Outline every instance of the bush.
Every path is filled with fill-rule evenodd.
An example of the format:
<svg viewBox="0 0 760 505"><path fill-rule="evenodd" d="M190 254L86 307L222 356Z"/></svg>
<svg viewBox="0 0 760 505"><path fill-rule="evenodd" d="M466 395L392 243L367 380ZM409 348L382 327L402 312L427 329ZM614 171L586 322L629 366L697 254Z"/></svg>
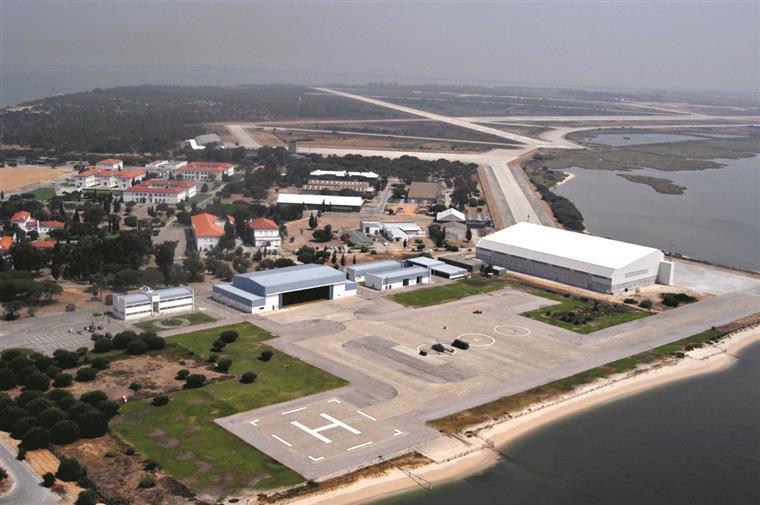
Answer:
<svg viewBox="0 0 760 505"><path fill-rule="evenodd" d="M221 349L225 347L226 346L226 342L221 339L218 339L214 341L212 345L217 348Z"/></svg>
<svg viewBox="0 0 760 505"><path fill-rule="evenodd" d="M116 334L113 338L112 344L114 349L126 349L128 344L133 341L137 339L137 335L135 332L127 330Z"/></svg>
<svg viewBox="0 0 760 505"><path fill-rule="evenodd" d="M38 397L26 403L24 407L32 416L39 416L40 413L47 408L55 406L53 402L44 397Z"/></svg>
<svg viewBox="0 0 760 505"><path fill-rule="evenodd" d="M107 368L108 368L110 361L108 358L102 357L95 357L91 362L91 366L96 369L99 370L103 370Z"/></svg>
<svg viewBox="0 0 760 505"><path fill-rule="evenodd" d="M231 366L233 360L225 358L218 361L216 365L217 370L225 373L228 372Z"/></svg>
<svg viewBox="0 0 760 505"><path fill-rule="evenodd" d="M19 447L16 459L20 461L24 461L27 453L26 449Z"/></svg>
<svg viewBox="0 0 760 505"><path fill-rule="evenodd" d="M205 375L201 374L190 374L186 379L186 383L184 387L188 389L199 388L203 386L206 380Z"/></svg>
<svg viewBox="0 0 760 505"><path fill-rule="evenodd" d="M136 449L135 451L134 447L128 447L124 452L125 455L132 456L136 454Z"/></svg>
<svg viewBox="0 0 760 505"><path fill-rule="evenodd" d="M164 395L161 395L154 397L151 402L152 405L157 407L162 406L168 404L170 400L168 396Z"/></svg>
<svg viewBox="0 0 760 505"><path fill-rule="evenodd" d="M53 382L53 386L57 388L67 387L71 385L73 381L73 375L66 373L59 373L55 378Z"/></svg>
<svg viewBox="0 0 760 505"><path fill-rule="evenodd" d="M120 406L117 402L110 400L105 400L97 403L97 409L107 416L109 419L115 417L119 412Z"/></svg>
<svg viewBox="0 0 760 505"><path fill-rule="evenodd" d="M665 294L661 295L662 303L663 305L674 308L679 306L680 302L677 297L673 296L672 294L668 293L669 294Z"/></svg>
<svg viewBox="0 0 760 505"><path fill-rule="evenodd" d="M74 421L66 419L58 422L51 428L50 441L55 444L62 445L72 443L80 438L80 432L79 425Z"/></svg>
<svg viewBox="0 0 760 505"><path fill-rule="evenodd" d="M175 377L176 380L185 380L189 374L189 370L185 369L180 369L177 373Z"/></svg>
<svg viewBox="0 0 760 505"><path fill-rule="evenodd" d="M57 407L50 407L39 413L38 420L41 425L47 428L51 428L58 422L67 419L66 413L61 409Z"/></svg>
<svg viewBox="0 0 760 505"><path fill-rule="evenodd" d="M88 489L80 492L76 501L74 505L96 505L100 502L99 495L94 491Z"/></svg>
<svg viewBox="0 0 760 505"><path fill-rule="evenodd" d="M18 419L13 423L11 432L10 433L11 437L20 440L24 436L27 431L36 426L37 422L37 418L30 416L26 416Z"/></svg>
<svg viewBox="0 0 760 505"><path fill-rule="evenodd" d="M273 357L273 352L270 350L265 350L260 353L259 359L262 361L267 362Z"/></svg>
<svg viewBox="0 0 760 505"><path fill-rule="evenodd" d="M244 373L243 373L240 379L240 383L246 384L253 383L257 377L257 374L254 372L246 372Z"/></svg>
<svg viewBox="0 0 760 505"><path fill-rule="evenodd" d="M60 368L65 369L75 368L79 363L80 357L77 353L60 349L53 352L54 359L56 363Z"/></svg>
<svg viewBox="0 0 760 505"><path fill-rule="evenodd" d="M134 391L138 391L141 389L141 385L140 384L136 382L132 382L129 387L130 390Z"/></svg>
<svg viewBox="0 0 760 505"><path fill-rule="evenodd" d="M68 482L74 482L86 475L86 471L82 465L76 459L63 457L60 461L59 467L55 475L59 479Z"/></svg>
<svg viewBox="0 0 760 505"><path fill-rule="evenodd" d="M47 429L37 426L36 426L29 429L23 436L21 443L26 450L31 450L47 448L49 440L49 433Z"/></svg>
<svg viewBox="0 0 760 505"><path fill-rule="evenodd" d="M633 298L626 298L624 301L624 303L629 304L635 304L638 302Z"/></svg>
<svg viewBox="0 0 760 505"><path fill-rule="evenodd" d="M147 334L142 337L142 339L150 350L158 350L162 349L166 347L166 341L162 338L154 334Z"/></svg>
<svg viewBox="0 0 760 505"><path fill-rule="evenodd" d="M151 488L155 486L155 479L151 476L144 476L140 481L138 485L139 488Z"/></svg>
<svg viewBox="0 0 760 505"><path fill-rule="evenodd" d="M76 381L81 382L88 382L94 380L96 376L98 371L94 368L88 367L83 367L77 370L76 377Z"/></svg>
<svg viewBox="0 0 760 505"><path fill-rule="evenodd" d="M55 379L54 378L63 371L61 368L54 365L51 365L46 368L45 374L51 379Z"/></svg>
<svg viewBox="0 0 760 505"><path fill-rule="evenodd" d="M143 468L144 470L149 471L153 471L157 470L161 467L160 466L156 461L149 459L147 459L144 463Z"/></svg>
<svg viewBox="0 0 760 505"><path fill-rule="evenodd" d="M28 389L44 391L49 388L50 380L48 376L38 371L35 371L26 375L23 380L23 386Z"/></svg>
<svg viewBox="0 0 760 505"><path fill-rule="evenodd" d="M112 350L114 346L112 340L108 338L102 337L95 340L93 347L93 352L98 353L102 353L107 352Z"/></svg>
<svg viewBox="0 0 760 505"><path fill-rule="evenodd" d="M126 348L126 352L131 355L140 355L145 353L149 350L149 346L144 340L140 339L136 339L130 342L129 342Z"/></svg>
<svg viewBox="0 0 760 505"><path fill-rule="evenodd" d="M639 303L639 307L646 309L651 309L653 305L653 302L649 299L645 299L640 302Z"/></svg>
<svg viewBox="0 0 760 505"><path fill-rule="evenodd" d="M48 488L52 487L56 480L56 478L54 474L50 472L48 472L43 475L43 479L42 484L44 487Z"/></svg>
<svg viewBox="0 0 760 505"><path fill-rule="evenodd" d="M220 335L220 339L225 343L232 343L236 341L238 337L238 333L235 331L229 330L227 331L223 331Z"/></svg>
<svg viewBox="0 0 760 505"><path fill-rule="evenodd" d="M108 399L107 395L102 391L96 390L85 393L80 396L80 400L93 406L95 406L99 403Z"/></svg>
<svg viewBox="0 0 760 505"><path fill-rule="evenodd" d="M93 409L80 415L78 421L80 432L80 436L88 438L95 438L104 435L108 430L108 417L103 412Z"/></svg>

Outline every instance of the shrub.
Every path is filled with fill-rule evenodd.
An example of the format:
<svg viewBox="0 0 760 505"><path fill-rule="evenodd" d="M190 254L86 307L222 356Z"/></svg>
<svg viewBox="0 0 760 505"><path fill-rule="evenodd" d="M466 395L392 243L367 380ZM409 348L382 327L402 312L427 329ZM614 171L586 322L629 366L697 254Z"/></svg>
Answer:
<svg viewBox="0 0 760 505"><path fill-rule="evenodd" d="M79 347L81 348L77 348L76 353L81 356L85 356L88 352L88 348L86 347Z"/></svg>
<svg viewBox="0 0 760 505"><path fill-rule="evenodd" d="M226 373L230 368L233 360L225 358L218 361L216 365L217 369L218 370Z"/></svg>
<svg viewBox="0 0 760 505"><path fill-rule="evenodd" d="M126 349L128 344L138 338L135 332L127 330L116 334L113 338L112 344L114 349Z"/></svg>
<svg viewBox="0 0 760 505"><path fill-rule="evenodd" d="M214 341L212 345L215 347L220 348L220 349L225 347L226 345L226 344L222 339L218 339Z"/></svg>
<svg viewBox="0 0 760 505"><path fill-rule="evenodd" d="M136 382L132 382L129 387L130 390L134 391L138 391L141 389L141 385L140 384Z"/></svg>
<svg viewBox="0 0 760 505"><path fill-rule="evenodd" d="M86 475L86 471L82 465L76 459L63 457L60 461L59 467L55 475L59 479L68 482L73 482Z"/></svg>
<svg viewBox="0 0 760 505"><path fill-rule="evenodd" d="M20 419L28 416L28 412L24 409L20 407L16 406L12 406L4 408L0 413L0 430L5 431L11 431L15 422Z"/></svg>
<svg viewBox="0 0 760 505"><path fill-rule="evenodd" d="M79 425L74 421L66 419L58 422L51 428L50 441L55 444L62 445L71 443L79 439L80 433Z"/></svg>
<svg viewBox="0 0 760 505"><path fill-rule="evenodd" d="M653 302L649 299L645 299L640 302L639 303L639 307L646 309L651 309L653 305Z"/></svg>
<svg viewBox="0 0 760 505"><path fill-rule="evenodd" d="M126 348L126 352L131 355L138 355L146 353L149 349L148 344L144 340L140 339L136 339L130 342L129 342Z"/></svg>
<svg viewBox="0 0 760 505"><path fill-rule="evenodd" d="M185 380L186 378L189 374L189 370L185 369L180 369L177 373L175 377L176 380Z"/></svg>
<svg viewBox="0 0 760 505"><path fill-rule="evenodd" d="M260 361L268 362L273 356L273 352L270 350L266 350L262 351L259 357Z"/></svg>
<svg viewBox="0 0 760 505"><path fill-rule="evenodd" d="M51 365L46 368L45 374L51 379L55 379L54 378L63 371L61 368L54 365Z"/></svg>
<svg viewBox="0 0 760 505"><path fill-rule="evenodd" d="M228 330L229 331L224 331L220 334L220 338L223 342L228 343L232 343L236 341L238 337L238 333L236 331Z"/></svg>
<svg viewBox="0 0 760 505"><path fill-rule="evenodd" d="M156 461L149 459L147 459L144 463L143 468L144 470L149 471L154 471L160 468L160 466Z"/></svg>
<svg viewBox="0 0 760 505"><path fill-rule="evenodd" d="M25 460L26 455L27 451L23 447L19 447L18 452L16 458L17 460L21 461Z"/></svg>
<svg viewBox="0 0 760 505"><path fill-rule="evenodd" d="M53 382L53 386L57 388L67 387L71 385L73 381L73 375L66 373L60 373L55 377Z"/></svg>
<svg viewBox="0 0 760 505"><path fill-rule="evenodd" d="M76 501L74 505L96 505L100 502L99 495L94 491L88 489L80 492Z"/></svg>
<svg viewBox="0 0 760 505"><path fill-rule="evenodd" d="M155 486L155 479L151 476L144 476L139 482L138 487L141 488L151 488Z"/></svg>
<svg viewBox="0 0 760 505"><path fill-rule="evenodd" d="M170 400L168 396L164 395L161 395L154 397L151 402L152 405L157 407L162 406L168 404Z"/></svg>
<svg viewBox="0 0 760 505"><path fill-rule="evenodd" d="M206 380L205 375L201 374L190 374L186 379L186 383L184 387L188 389L197 388L202 387Z"/></svg>
<svg viewBox="0 0 760 505"><path fill-rule="evenodd" d="M663 305L674 308L679 306L680 302L677 297L669 293L661 295L662 303Z"/></svg>
<svg viewBox="0 0 760 505"><path fill-rule="evenodd" d="M93 347L93 352L98 353L102 353L107 352L112 350L114 346L113 342L110 338L102 337L95 340Z"/></svg>
<svg viewBox="0 0 760 505"><path fill-rule="evenodd" d="M26 403L24 408L33 416L38 416L44 410L50 407L54 407L54 403L46 398L40 397L32 400Z"/></svg>
<svg viewBox="0 0 760 505"><path fill-rule="evenodd" d="M77 353L60 349L54 352L53 355L57 365L63 369L69 369L78 366L80 360L80 356Z"/></svg>
<svg viewBox="0 0 760 505"><path fill-rule="evenodd" d="M68 418L66 414L62 409L57 407L50 407L39 413L38 419L42 426L49 428L51 428L58 422Z"/></svg>
<svg viewBox="0 0 760 505"><path fill-rule="evenodd" d="M626 298L624 301L624 303L629 304L635 304L638 302L633 298Z"/></svg>
<svg viewBox="0 0 760 505"><path fill-rule="evenodd" d="M95 406L99 403L108 399L107 395L102 391L96 390L85 393L80 396L80 400L93 406Z"/></svg>
<svg viewBox="0 0 760 505"><path fill-rule="evenodd" d="M81 382L88 382L94 380L96 376L98 371L94 368L88 367L83 367L78 369L76 375L76 381Z"/></svg>
<svg viewBox="0 0 760 505"><path fill-rule="evenodd" d="M110 361L108 358L102 357L95 357L91 362L91 366L96 369L99 370L103 370L107 368L108 368Z"/></svg>
<svg viewBox="0 0 760 505"><path fill-rule="evenodd" d="M240 383L246 384L253 383L257 377L257 374L254 372L246 372L244 373L243 373L240 379Z"/></svg>
<svg viewBox="0 0 760 505"><path fill-rule="evenodd" d="M37 426L35 426L26 431L21 442L25 449L31 450L47 448L49 440L49 433L47 429Z"/></svg>
<svg viewBox="0 0 760 505"><path fill-rule="evenodd" d="M27 431L36 426L37 422L36 417L28 416L28 415L18 419L13 423L11 432L10 433L11 437L20 440L24 435Z"/></svg>
<svg viewBox="0 0 760 505"><path fill-rule="evenodd" d="M108 417L103 412L93 409L82 414L77 421L79 425L81 437L94 438L104 435L108 430Z"/></svg>
<svg viewBox="0 0 760 505"><path fill-rule="evenodd" d="M16 405L25 409L31 401L44 397L44 393L38 390L26 390L21 393L16 399Z"/></svg>
<svg viewBox="0 0 760 505"><path fill-rule="evenodd" d="M97 403L97 409L106 415L109 419L115 416L119 413L120 406L117 402L110 400L105 400Z"/></svg>
<svg viewBox="0 0 760 505"><path fill-rule="evenodd" d="M128 447L124 452L125 455L132 456L136 454L136 449L135 451L134 447Z"/></svg>
<svg viewBox="0 0 760 505"><path fill-rule="evenodd" d="M26 375L23 380L23 386L28 389L39 390L44 391L49 388L50 380L48 376L38 371L35 371Z"/></svg>
<svg viewBox="0 0 760 505"><path fill-rule="evenodd" d="M166 347L166 341L162 338L154 334L143 335L142 339L150 350L157 350L162 349Z"/></svg>
<svg viewBox="0 0 760 505"><path fill-rule="evenodd" d="M48 472L43 475L43 479L42 484L43 486L48 488L52 487L56 480L56 478L54 474L50 472Z"/></svg>

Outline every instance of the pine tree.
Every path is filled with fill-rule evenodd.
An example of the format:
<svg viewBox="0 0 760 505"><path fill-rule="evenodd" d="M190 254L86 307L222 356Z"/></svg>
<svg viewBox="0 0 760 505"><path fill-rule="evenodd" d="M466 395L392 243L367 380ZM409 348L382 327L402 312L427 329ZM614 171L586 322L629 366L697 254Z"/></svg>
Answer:
<svg viewBox="0 0 760 505"><path fill-rule="evenodd" d="M345 266L346 264L346 258L344 253L341 257L340 262L341 266Z"/></svg>
<svg viewBox="0 0 760 505"><path fill-rule="evenodd" d="M356 255L354 255L352 260L352 264L357 264L357 260Z"/></svg>
<svg viewBox="0 0 760 505"><path fill-rule="evenodd" d="M466 231L465 239L469 242L472 238L472 233L470 228L468 227Z"/></svg>

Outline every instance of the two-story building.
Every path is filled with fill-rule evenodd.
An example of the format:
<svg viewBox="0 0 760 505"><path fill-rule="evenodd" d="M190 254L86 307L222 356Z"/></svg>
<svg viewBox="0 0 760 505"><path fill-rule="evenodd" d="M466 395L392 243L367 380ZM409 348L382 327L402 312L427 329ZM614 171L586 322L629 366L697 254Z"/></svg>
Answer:
<svg viewBox="0 0 760 505"><path fill-rule="evenodd" d="M203 213L192 216L192 228L195 245L197 251L207 251L212 250L218 245L220 240L224 235L224 227L226 220L209 213Z"/></svg>
<svg viewBox="0 0 760 505"><path fill-rule="evenodd" d="M147 171L143 168L134 168L117 170L94 167L91 167L74 176L74 182L76 187L80 189L119 189L124 190L129 188L135 184L141 182L145 177Z"/></svg>
<svg viewBox="0 0 760 505"><path fill-rule="evenodd" d="M132 202L152 204L161 203L175 204L189 199L195 196L197 191L194 181L175 180L151 179L142 182L124 191L123 197L126 202L134 201Z"/></svg>
<svg viewBox="0 0 760 505"><path fill-rule="evenodd" d="M261 247L267 250L275 250L281 248L281 239L279 231L279 226L272 220L264 218L256 218L248 222L249 227L252 231L253 241L253 245L257 247Z"/></svg>
<svg viewBox="0 0 760 505"><path fill-rule="evenodd" d="M210 162L194 161L188 163L184 166L175 170L175 173L183 179L199 181L222 181L224 176L232 176L234 173L234 165L229 163L219 162Z"/></svg>

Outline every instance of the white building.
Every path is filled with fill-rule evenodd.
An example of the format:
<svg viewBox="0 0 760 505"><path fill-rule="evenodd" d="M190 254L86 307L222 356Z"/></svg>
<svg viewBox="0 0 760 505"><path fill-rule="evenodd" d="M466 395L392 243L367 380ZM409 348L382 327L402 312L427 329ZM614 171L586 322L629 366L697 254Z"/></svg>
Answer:
<svg viewBox="0 0 760 505"><path fill-rule="evenodd" d="M466 218L465 214L453 208L450 208L443 211L437 213L436 217L436 221L441 222L465 222Z"/></svg>
<svg viewBox="0 0 760 505"><path fill-rule="evenodd" d="M321 195L307 194L279 193L277 201L277 205L288 204L300 204L307 208L318 209L324 206L329 210L338 211L359 211L363 203L362 197L350 196Z"/></svg>
<svg viewBox="0 0 760 505"><path fill-rule="evenodd" d="M376 273L397 270L403 267L400 262L392 260L379 260L347 266L344 269L347 279L357 282L364 282L367 274L372 273Z"/></svg>
<svg viewBox="0 0 760 505"><path fill-rule="evenodd" d="M364 172L356 171L341 171L319 170L310 171L310 175L318 177L323 176L329 176L345 178L346 177L360 178L373 179L377 179L379 176L379 174L369 171Z"/></svg>
<svg viewBox="0 0 760 505"><path fill-rule="evenodd" d="M191 220L194 240L197 251L208 251L214 249L218 244L220 240L224 235L224 227L226 220L208 213L203 213L192 216Z"/></svg>
<svg viewBox="0 0 760 505"><path fill-rule="evenodd" d="M156 171L161 169L167 165L168 165L169 161L167 160L157 160L150 163L149 163L145 166L146 170L152 171Z"/></svg>
<svg viewBox="0 0 760 505"><path fill-rule="evenodd" d="M248 222L249 227L252 231L253 241L253 246L263 248L268 251L280 249L281 245L281 238L278 225L272 220L264 218L256 218Z"/></svg>
<svg viewBox="0 0 760 505"><path fill-rule="evenodd" d="M175 204L189 199L195 196L197 191L195 183L191 181L175 180L149 179L124 191L123 196L125 202L132 202L152 204L161 203Z"/></svg>
<svg viewBox="0 0 760 505"><path fill-rule="evenodd" d="M673 281L673 263L665 261L663 252L652 248L525 222L522 222L483 237L476 245L476 257L488 264L531 275L603 293L614 293L656 283L671 285Z"/></svg>
<svg viewBox="0 0 760 505"><path fill-rule="evenodd" d="M225 176L230 176L234 175L234 165L229 163L217 162L205 162L196 161L188 163L184 166L175 170L176 174L185 179L200 181L222 181Z"/></svg>
<svg viewBox="0 0 760 505"><path fill-rule="evenodd" d="M391 222L369 221L360 221L361 231L368 235L381 235L391 241L398 242L408 241L417 238L424 238L426 235L425 231L418 225L412 222Z"/></svg>
<svg viewBox="0 0 760 505"><path fill-rule="evenodd" d="M114 296L113 309L114 316L123 320L130 320L172 313L194 311L194 291L190 288L181 286L173 288L154 290L147 288L142 288L135 294Z"/></svg>
<svg viewBox="0 0 760 505"><path fill-rule="evenodd" d="M90 168L74 176L74 182L76 187L82 189L117 189L124 190L129 188L133 185L140 182L145 178L146 172L145 168L117 169L110 169L94 167Z"/></svg>
<svg viewBox="0 0 760 505"><path fill-rule="evenodd" d="M100 168L112 170L119 170L123 169L123 161L120 159L104 159L97 162L95 166L96 168Z"/></svg>
<svg viewBox="0 0 760 505"><path fill-rule="evenodd" d="M423 267L416 266L405 268L381 272L365 273L365 286L372 289L383 291L419 284L427 284L431 282L431 274L429 269Z"/></svg>

